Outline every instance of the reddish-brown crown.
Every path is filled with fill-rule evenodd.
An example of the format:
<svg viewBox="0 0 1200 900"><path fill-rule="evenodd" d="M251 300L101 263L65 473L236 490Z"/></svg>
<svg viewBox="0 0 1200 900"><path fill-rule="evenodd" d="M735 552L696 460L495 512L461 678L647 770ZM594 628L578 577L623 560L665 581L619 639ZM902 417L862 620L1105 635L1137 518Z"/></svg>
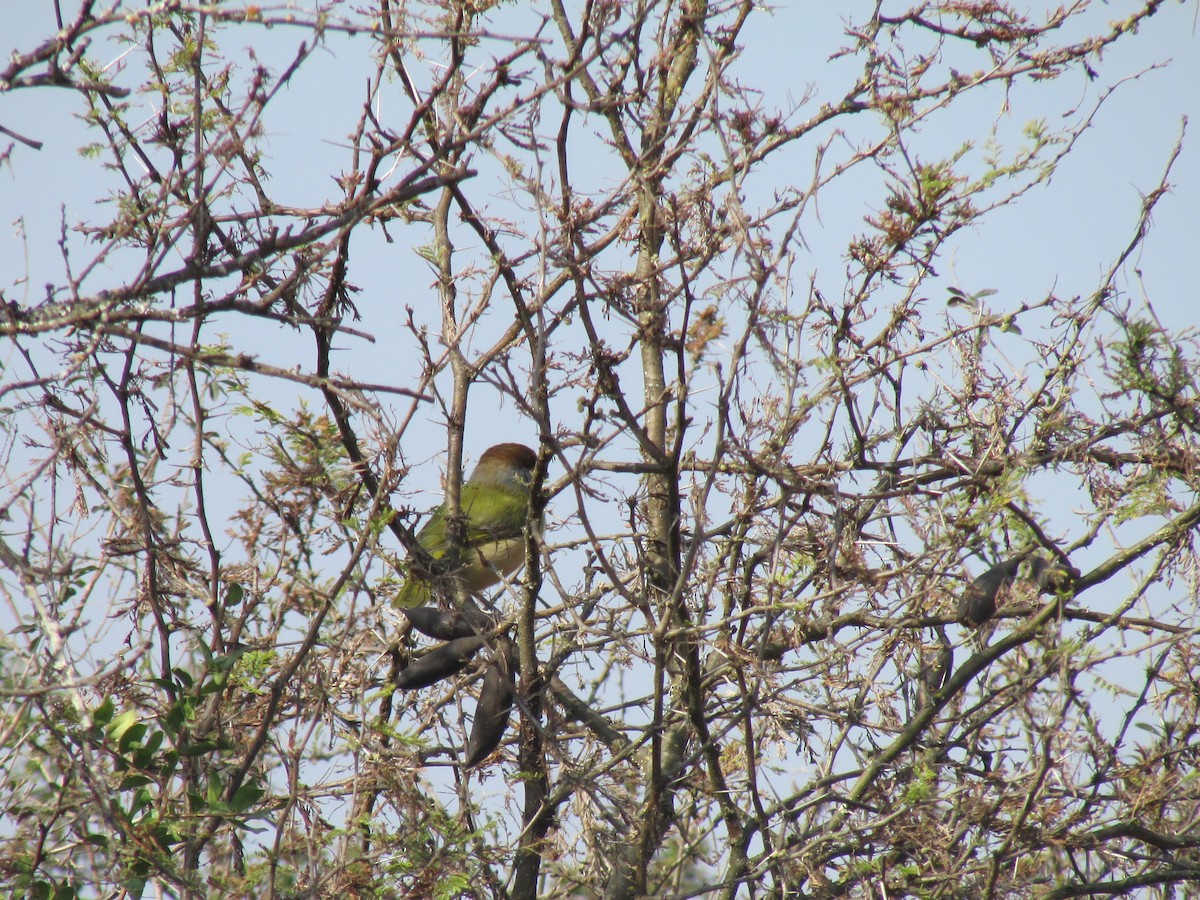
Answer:
<svg viewBox="0 0 1200 900"><path fill-rule="evenodd" d="M481 455L478 465L504 465L526 470L532 470L536 463L537 458L535 452L525 445L518 443L502 443L489 448Z"/></svg>

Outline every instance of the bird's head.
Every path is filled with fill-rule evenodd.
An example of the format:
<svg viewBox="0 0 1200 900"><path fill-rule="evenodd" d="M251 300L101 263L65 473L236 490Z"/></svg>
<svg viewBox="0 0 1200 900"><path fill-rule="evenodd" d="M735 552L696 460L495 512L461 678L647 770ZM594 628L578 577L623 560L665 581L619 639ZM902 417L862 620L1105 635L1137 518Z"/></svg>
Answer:
<svg viewBox="0 0 1200 900"><path fill-rule="evenodd" d="M491 485L511 489L528 490L532 481L532 471L538 459L534 451L525 445L517 443L502 443L488 448L481 456L469 480L473 485Z"/></svg>

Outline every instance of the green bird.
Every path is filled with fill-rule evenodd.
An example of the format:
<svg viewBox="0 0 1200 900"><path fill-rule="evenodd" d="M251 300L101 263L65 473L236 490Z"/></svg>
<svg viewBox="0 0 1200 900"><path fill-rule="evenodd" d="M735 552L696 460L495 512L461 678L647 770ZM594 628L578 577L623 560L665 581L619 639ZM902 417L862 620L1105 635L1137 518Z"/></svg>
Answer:
<svg viewBox="0 0 1200 900"><path fill-rule="evenodd" d="M479 593L522 565L525 549L525 528L531 496L532 471L538 458L532 449L517 443L502 443L485 451L461 491L460 506L464 520L464 541L457 561L446 558L450 551L447 530L447 511L445 505L438 507L416 536L422 552L410 558L409 578L393 602L399 609L427 605L437 592L436 583L453 577L461 580L467 592Z"/></svg>

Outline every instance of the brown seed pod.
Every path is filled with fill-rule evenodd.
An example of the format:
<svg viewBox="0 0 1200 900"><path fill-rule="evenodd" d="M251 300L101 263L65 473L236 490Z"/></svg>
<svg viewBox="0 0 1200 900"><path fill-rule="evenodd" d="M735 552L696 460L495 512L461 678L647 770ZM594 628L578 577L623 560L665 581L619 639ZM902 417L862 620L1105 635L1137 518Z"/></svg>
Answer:
<svg viewBox="0 0 1200 900"><path fill-rule="evenodd" d="M462 613L452 610L443 610L430 606L400 610L408 618L414 629L427 636L441 640L449 641L460 638L475 636L476 632Z"/></svg>
<svg viewBox="0 0 1200 900"><path fill-rule="evenodd" d="M464 763L466 767L475 766L487 757L499 746L507 727L514 698L513 651L511 641L501 636L487 666L475 714Z"/></svg>
<svg viewBox="0 0 1200 900"><path fill-rule="evenodd" d="M397 675L396 688L402 690L409 690L421 688L431 685L460 671L468 664L483 644L483 639L476 636L455 639L432 650L414 661Z"/></svg>

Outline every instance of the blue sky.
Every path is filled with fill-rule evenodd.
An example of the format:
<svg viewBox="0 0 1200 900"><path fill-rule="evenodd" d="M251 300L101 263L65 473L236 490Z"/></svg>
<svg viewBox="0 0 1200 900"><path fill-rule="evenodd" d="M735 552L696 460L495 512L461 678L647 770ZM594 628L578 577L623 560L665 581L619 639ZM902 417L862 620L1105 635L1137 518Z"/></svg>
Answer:
<svg viewBox="0 0 1200 900"><path fill-rule="evenodd" d="M946 309L947 287L996 291L986 301L993 312L1009 311L1047 296L1086 296L1097 288L1108 265L1131 240L1144 194L1157 184L1186 116L1192 122L1167 195L1157 207L1150 236L1118 280L1131 299L1149 302L1168 329L1194 329L1200 320L1194 272L1200 221L1200 55L1197 51L1197 5L1169 2L1132 38L1105 52L1097 80L1076 69L1056 81L992 88L931 114L913 139L914 152L936 159L971 141L978 147L965 165L978 167L983 144L992 138L1012 152L1029 122L1044 118L1051 128L1086 117L1111 89L1077 146L1050 181L958 236L923 291L929 328L969 321L965 311ZM69 231L79 221L100 222L110 214L102 204L117 178L78 150L94 138L77 118L84 106L73 92L41 88L0 94L0 124L43 143L41 151L18 145L0 171L0 288L8 301L35 306L44 296L44 285L64 278L59 242L65 220L74 271L87 264L96 246ZM350 165L346 136L354 127L373 66L371 40L332 35L270 107L263 144L275 200L305 208L342 198L334 177ZM340 338L333 365L364 381L406 385L415 378L420 362L405 327L406 305L416 306L418 319L436 325L434 274L414 249L427 235L394 223L391 244L380 229L360 228L354 239L350 276L364 320L354 324L376 339ZM845 44L844 21L874 4L795 2L752 16L740 42L747 49L734 72L759 92L760 109L805 117L818 104L844 95L859 66L852 60L830 58ZM830 185L802 224L803 245L793 262L793 289L802 294L810 278L833 300L846 288L846 244L882 202L879 172L867 167ZM420 405L404 446L414 470L403 501L425 510L440 501L445 442L439 411ZM231 341L272 365L311 371L315 359L311 339L276 325L237 319ZM537 432L483 386L475 391L467 435L467 469L486 446L506 439L533 443ZM278 73L308 34L302 29L226 29L219 38L226 57L248 65L248 49ZM780 153L748 187L748 203L767 203L774 189L810 179L816 140L833 137L827 130ZM0 50L29 49L52 32L51 4L0 0ZM603 192L622 176L601 138L578 140L580 189ZM531 205L485 159L473 195L514 216ZM1022 320L1023 336L992 334L996 347L1018 367L1038 367L1030 341L1052 323L1043 314ZM1088 499L1081 491L1059 492L1048 476L1031 482L1045 492L1034 508L1065 529L1074 508ZM323 407L319 394L286 381L257 385L280 407ZM832 157L879 131L878 119L839 122L846 134L832 143ZM622 532L627 512L616 489L595 507L597 524ZM128 275L126 258L103 262L87 281L88 291L117 284ZM378 105L381 118L404 122L410 110L398 84L391 84ZM216 421L237 447L254 449L252 422L229 415ZM118 644L128 621L106 622L98 610L93 625L111 629L109 642L88 648L99 658ZM240 498L232 488L229 496L211 495L218 534ZM614 671L611 685L628 678L628 694L638 695L645 668ZM1088 603L1100 607L1126 591L1126 584L1089 594ZM125 49L100 38L94 57L116 61ZM1128 3L1095 4L1093 21L1118 16ZM25 377L19 360L6 344L5 378ZM465 232L457 236L465 258L486 259ZM397 397L382 398L396 420L412 405ZM579 576L570 553L557 557L564 576ZM568 425L575 410L567 395L555 407ZM189 447L170 448L168 462L186 465ZM551 510L551 521L571 513L566 494ZM501 312L476 338L480 343L505 323ZM146 106L129 115L135 125L149 117ZM210 341L220 335L220 322L207 331ZM96 640L90 631L75 636L82 643Z"/></svg>
<svg viewBox="0 0 1200 900"><path fill-rule="evenodd" d="M1022 202L989 218L985 227L961 238L944 276L971 290L990 286L1001 293L992 303L1016 303L1048 292L1086 291L1119 249L1129 242L1143 192L1155 185L1185 116L1200 113L1200 71L1194 4L1166 3L1135 37L1105 52L1099 78L1090 82L1081 70L1035 86L1020 84L1008 95L998 87L931 117L918 138L931 151L943 153L966 140L982 141L999 115L1000 139L1014 147L1027 121L1044 116L1052 127L1065 108L1083 116L1108 86L1118 85L1073 153L1048 186L1034 189ZM68 225L105 216L94 207L111 184L95 162L81 158L77 148L93 138L74 117L83 110L78 96L59 89L39 88L0 95L0 124L45 143L40 152L18 145L0 175L0 206L6 231L0 249L5 295L22 303L38 301L44 282L59 279L62 269L57 246L63 208ZM340 197L331 177L347 165L345 137L353 126L370 68L368 40L333 36L274 103L266 123L268 164L277 196L298 207ZM862 16L855 4L801 2L751 17L741 43L748 48L736 70L741 81L761 91L763 110L787 110L811 87L818 102L842 95L856 63L827 58L843 44L844 16ZM1172 194L1157 207L1152 235L1138 261L1153 302L1168 324L1192 324L1189 251L1200 228L1200 155L1188 141L1172 178ZM879 195L848 178L820 198L820 219L803 230L813 259L799 261L799 268L841 274L831 263L844 255L847 235L860 227ZM412 254L381 241L355 257L354 278L367 292L394 293L398 271L406 288L428 288L431 273ZM306 36L302 29L228 30L220 37L227 59L252 47L257 57L277 70ZM49 4L6 3L1 14L4 49L30 47L53 30ZM772 165L795 165L802 178L810 173L812 143L806 140ZM117 59L124 48L99 40L96 57ZM1125 4L1099 6L1093 20L1115 15ZM615 170L598 153L593 162L598 175ZM397 88L391 99L399 116L408 108ZM27 270L31 278L24 288L15 282ZM380 112L388 114L386 94Z"/></svg>
<svg viewBox="0 0 1200 900"><path fill-rule="evenodd" d="M1200 87L1195 4L1166 3L1136 36L1105 52L1097 80L1076 69L1055 81L989 89L930 115L913 140L914 150L937 159L969 141L980 147L992 137L1011 151L1030 121L1044 118L1051 127L1085 117L1112 88L1078 145L1050 181L957 237L936 278L924 286L929 322L964 321L962 311L945 309L946 287L997 291L986 301L994 312L1008 311L1052 293L1064 298L1094 292L1107 266L1131 240L1144 193L1155 187L1187 115L1193 123L1171 180L1172 192L1157 206L1149 238L1119 282L1134 299L1144 294L1167 328L1193 328L1200 319L1194 284L1194 253L1200 231ZM93 137L76 117L84 109L77 94L43 87L0 95L0 124L43 143L41 151L17 145L0 172L0 286L7 300L30 306L42 300L46 282L61 283L60 228L108 216L101 206L116 178L78 150ZM349 166L346 136L354 126L372 68L370 40L333 35L270 106L264 144L275 200L303 208L341 199L334 177ZM740 42L747 50L735 69L738 79L759 91L761 109L806 116L815 105L844 95L858 67L853 60L830 58L845 44L844 17L858 18L871 4L800 2L752 16ZM361 289L356 298L374 342L343 338L334 365L367 382L410 384L419 362L404 327L406 303L416 306L418 317L435 323L433 273L413 249L426 236L394 226L390 244L379 229L358 229L351 259L350 280ZM803 225L804 248L796 257L792 278L800 290L811 276L833 298L845 287L847 242L882 201L878 171L865 169L828 187ZM406 445L414 471L415 507L433 506L439 498L445 429L436 410L421 407ZM312 369L314 353L309 339L271 324L237 321L233 341L276 367ZM500 440L534 440L534 429L483 387L476 392L468 435L468 468L483 448ZM247 64L247 49L278 72L308 35L301 29L227 29L219 38L226 57ZM49 5L4 0L0 7L0 49L29 49L54 30ZM764 203L775 187L808 181L816 140L829 132L795 144L772 160L751 188ZM595 137L581 140L578 171L599 192L620 178L620 168ZM472 187L499 211L517 212L530 204L481 161L490 188ZM322 403L317 393L282 382L266 388L280 405ZM879 130L877 119L841 122L846 137L834 141L834 155ZM410 106L395 82L380 100L379 115L404 122ZM994 338L1016 365L1034 365L1027 342L1014 334ZM86 284L90 291L121 282L124 262L105 261ZM91 245L69 233L72 267L87 264ZM116 61L125 49L100 38L94 57ZM1093 22L1117 16L1128 4L1094 5ZM1028 339L1050 323L1034 315L1022 327ZM409 407L403 400L388 398L398 419ZM1066 514L1077 497L1053 498ZM144 108L129 115L135 124L149 117ZM229 433L236 441L240 423L229 419ZM463 234L460 249L470 254L470 238Z"/></svg>
<svg viewBox="0 0 1200 900"><path fill-rule="evenodd" d="M1167 3L1135 36L1106 51L1094 81L1080 68L1052 81L992 87L930 114L910 141L913 154L940 159L968 142L975 144L962 169L977 172L989 140L1013 153L1029 123L1042 118L1051 129L1095 113L1093 122L1051 180L957 236L923 291L926 327L969 322L966 311L946 309L947 287L996 291L985 302L994 313L1010 311L1052 293L1061 298L1090 295L1117 254L1131 241L1143 195L1157 184L1186 115L1200 128L1200 69L1194 4ZM84 107L76 93L40 87L0 95L0 124L44 143L39 151L18 144L0 174L0 271L5 299L30 306L44 298L44 285L64 278L59 239L64 220L75 273L90 261L95 246L71 231L76 222L104 222L115 175L78 151L95 138L78 118ZM341 199L334 177L350 166L346 136L354 126L372 68L370 40L334 34L305 64L269 108L262 140L275 201L303 208ZM420 360L404 327L409 304L419 320L437 327L433 271L414 249L428 234L393 223L388 241L380 228L358 228L353 242L350 277L370 340L340 339L333 364L362 381L407 385L415 380ZM858 68L854 59L836 58L848 19L862 18L864 5L795 2L752 16L740 42L746 49L733 74L755 90L760 110L797 120L845 94ZM1192 329L1200 319L1191 258L1200 232L1200 155L1190 134L1145 243L1118 281L1133 300L1149 302L1167 328ZM810 278L832 299L846 288L846 245L883 201L880 173L866 166L828 186L802 222L790 289L802 294ZM747 204L768 203L773 191L809 180L817 141L831 138L830 160L880 132L877 117L839 120L843 133L818 132L781 152L746 186ZM419 405L404 444L416 493L407 499L417 509L434 506L440 497L445 426L436 407ZM248 67L251 55L278 73L309 35L302 28L226 28L218 37L225 58ZM273 324L237 318L231 340L272 365L311 371L315 355L309 338ZM535 429L484 385L474 390L465 464L497 440L535 441ZM576 137L578 190L605 192L622 176L597 124ZM49 4L7 3L1 13L3 45L29 49L53 31ZM531 204L482 156L472 197L516 218ZM1022 320L1023 336L992 333L996 346L1015 366L1037 370L1031 342L1050 317L1037 312ZM279 406L322 405L315 392L284 381L259 385ZM405 121L410 106L395 82L386 86L376 110L383 121ZM84 284L91 292L120 282L129 274L120 257L102 261ZM140 74L135 54L124 60L124 47L101 35L93 46L94 59L130 62L129 83ZM233 442L253 451L251 422L228 416L222 422ZM475 337L480 345L509 321L501 311ZM466 230L455 235L465 259L482 255ZM413 408L400 397L382 400L398 421ZM1129 5L1094 6L1093 27ZM136 126L151 116L137 95L129 119ZM573 407L565 395L556 407L568 425ZM220 320L206 331L210 341L223 334ZM1066 514L1080 498L1056 499Z"/></svg>
<svg viewBox="0 0 1200 900"><path fill-rule="evenodd" d="M962 166L978 171L985 144L992 139L1012 153L1029 122L1042 118L1052 128L1087 117L1110 91L1075 148L1050 181L956 237L935 278L923 285L927 322L965 323L965 311L945 309L946 287L996 291L986 302L992 311L1005 312L1047 296L1086 296L1096 288L1106 267L1131 240L1143 196L1156 185L1187 115L1200 128L1200 75L1195 4L1166 3L1135 37L1106 50L1094 81L1080 68L1056 80L994 87L930 114L912 139L912 152L934 160L971 141L976 146ZM78 118L84 107L76 93L41 87L0 94L0 124L44 143L40 151L17 144L0 172L0 274L5 298L25 306L40 302L47 283L61 283L64 269L58 241L65 221L73 271L89 263L94 246L71 231L75 223L105 221L105 200L117 177L78 151L94 137ZM354 126L372 67L370 40L332 34L269 108L263 142L275 200L297 207L316 206L342 196L333 178L350 165L346 136ZM752 16L740 42L747 49L733 71L741 83L754 86L761 110L800 119L847 92L858 63L835 55L845 44L846 20L861 18L865 4L789 3ZM428 235L395 226L389 243L380 229L359 228L354 240L349 279L361 290L355 297L374 342L351 338L341 340L333 364L367 382L411 384L419 362L404 328L406 305L415 306L418 320L437 327L432 271L413 249ZM1171 177L1171 192L1156 208L1149 237L1118 279L1130 298L1149 303L1167 328L1192 329L1200 318L1194 287L1193 254L1200 228L1200 154L1190 134ZM847 243L882 202L880 172L867 166L823 190L800 230L804 242L793 265L794 290L802 290L810 278L834 299L845 285ZM279 72L308 35L304 29L227 28L218 36L226 58L249 66L249 54ZM238 320L233 341L274 366L311 370L314 353L308 338L271 324ZM533 440L532 426L523 422L482 387L474 392L477 427L468 427L467 464L497 438ZM438 410L419 406L408 443L410 462L427 463L413 474L431 506L439 494L442 421ZM747 187L748 203L766 202L772 191L810 178L816 141L831 136L827 130L780 152ZM0 14L4 48L32 48L53 30L49 4L8 3ZM576 141L581 191L608 189L621 175L596 126ZM491 199L495 211L517 216L531 205L482 158L473 196ZM833 138L831 158L879 132L877 118L839 121L845 136ZM84 285L90 292L119 283L128 275L120 258L102 261ZM377 106L380 118L404 121L410 105L393 82ZM1027 340L1014 335L992 336L1016 366L1034 365ZM320 402L314 392L285 383L266 386L279 403ZM93 49L94 59L120 61L126 49L101 35ZM1104 4L1088 13L1094 25L1120 13L1129 4ZM1026 339L1050 322L1036 313L1021 322ZM467 256L479 250L465 231L459 248ZM150 117L144 104L128 114L135 125ZM398 419L412 404L387 397ZM208 331L214 340L222 332L219 322ZM481 342L496 330L489 326L479 332Z"/></svg>

